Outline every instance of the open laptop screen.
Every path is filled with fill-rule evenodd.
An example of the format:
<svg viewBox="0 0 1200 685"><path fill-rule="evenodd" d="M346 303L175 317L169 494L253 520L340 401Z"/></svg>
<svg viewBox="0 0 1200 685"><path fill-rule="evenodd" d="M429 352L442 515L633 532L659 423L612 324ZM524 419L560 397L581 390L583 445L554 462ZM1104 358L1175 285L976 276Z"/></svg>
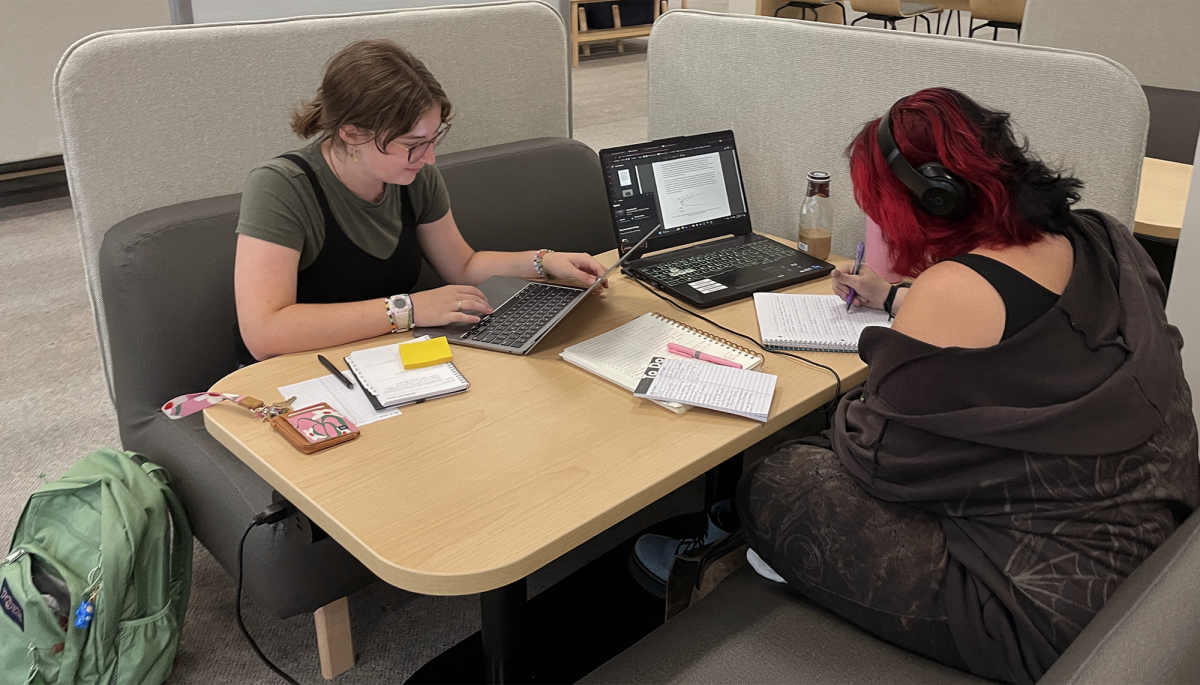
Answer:
<svg viewBox="0 0 1200 685"><path fill-rule="evenodd" d="M723 235L750 233L750 223L737 154L732 131L722 131L602 150L600 154L618 244L623 254L656 224L662 223L661 233L649 242L648 250L653 251Z"/></svg>

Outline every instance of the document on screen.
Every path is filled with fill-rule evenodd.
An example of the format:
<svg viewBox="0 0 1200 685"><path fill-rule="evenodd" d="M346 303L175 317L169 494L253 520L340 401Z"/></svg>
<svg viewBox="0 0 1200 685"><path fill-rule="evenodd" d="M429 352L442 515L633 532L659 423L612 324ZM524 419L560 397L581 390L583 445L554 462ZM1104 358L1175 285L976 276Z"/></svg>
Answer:
<svg viewBox="0 0 1200 685"><path fill-rule="evenodd" d="M655 163L652 165L662 214L663 229L667 230L685 225L729 216L731 211L719 152Z"/></svg>

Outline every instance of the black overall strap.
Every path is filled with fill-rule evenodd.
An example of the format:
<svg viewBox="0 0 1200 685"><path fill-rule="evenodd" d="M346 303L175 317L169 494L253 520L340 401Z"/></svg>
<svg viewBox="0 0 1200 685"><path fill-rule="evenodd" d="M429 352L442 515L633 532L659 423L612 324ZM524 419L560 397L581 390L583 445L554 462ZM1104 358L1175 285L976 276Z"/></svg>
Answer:
<svg viewBox="0 0 1200 685"><path fill-rule="evenodd" d="M307 177L314 191L317 201L322 212L323 218L326 228L338 224L334 218L326 196L322 187L318 180L314 170L303 158L293 153L279 154L279 158L286 159L294 163Z"/></svg>

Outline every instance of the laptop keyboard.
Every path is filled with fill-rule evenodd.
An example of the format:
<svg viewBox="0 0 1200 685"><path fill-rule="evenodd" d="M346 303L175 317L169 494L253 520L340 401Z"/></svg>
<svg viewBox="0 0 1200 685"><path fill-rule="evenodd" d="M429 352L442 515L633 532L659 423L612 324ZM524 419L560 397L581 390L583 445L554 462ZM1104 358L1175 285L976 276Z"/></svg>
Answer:
<svg viewBox="0 0 1200 685"><path fill-rule="evenodd" d="M666 287L723 274L735 270L772 263L780 259L795 256L795 250L770 239L762 239L750 243L734 246L717 251L695 255L674 261L659 264L639 269L645 274Z"/></svg>
<svg viewBox="0 0 1200 685"><path fill-rule="evenodd" d="M535 283L526 286L491 314L482 317L481 321L459 337L480 342L514 348L520 348L567 305L585 291Z"/></svg>

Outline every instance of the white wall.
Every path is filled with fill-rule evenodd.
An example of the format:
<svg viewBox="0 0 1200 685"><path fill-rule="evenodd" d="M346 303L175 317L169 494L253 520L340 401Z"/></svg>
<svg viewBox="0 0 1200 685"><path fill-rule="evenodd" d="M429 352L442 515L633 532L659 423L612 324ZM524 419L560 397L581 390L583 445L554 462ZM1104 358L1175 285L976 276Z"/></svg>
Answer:
<svg viewBox="0 0 1200 685"><path fill-rule="evenodd" d="M1021 42L1101 54L1120 63L1133 72L1142 85L1183 90L1200 90L1200 42L1196 37L1196 29L1200 27L1200 0L1027 0Z"/></svg>
<svg viewBox="0 0 1200 685"><path fill-rule="evenodd" d="M0 0L0 129L4 134L0 139L0 164L61 154L58 126L55 119L52 85L55 68L66 49L76 41L90 34L107 30L170 24L167 0Z"/></svg>
<svg viewBox="0 0 1200 685"><path fill-rule="evenodd" d="M1180 238L1166 311L1169 321L1180 329L1184 338L1183 359L1185 373L1193 392L1193 409L1200 423L1200 272L1197 268L1200 264L1200 174L1194 171ZM1200 165L1200 147L1198 147L1194 165Z"/></svg>
<svg viewBox="0 0 1200 685"><path fill-rule="evenodd" d="M193 23L228 22L329 14L336 14L379 10L471 4L479 4L488 0L374 0L171 0L171 4L185 12L189 6ZM570 0L542 0L558 11L561 16L565 15Z"/></svg>

